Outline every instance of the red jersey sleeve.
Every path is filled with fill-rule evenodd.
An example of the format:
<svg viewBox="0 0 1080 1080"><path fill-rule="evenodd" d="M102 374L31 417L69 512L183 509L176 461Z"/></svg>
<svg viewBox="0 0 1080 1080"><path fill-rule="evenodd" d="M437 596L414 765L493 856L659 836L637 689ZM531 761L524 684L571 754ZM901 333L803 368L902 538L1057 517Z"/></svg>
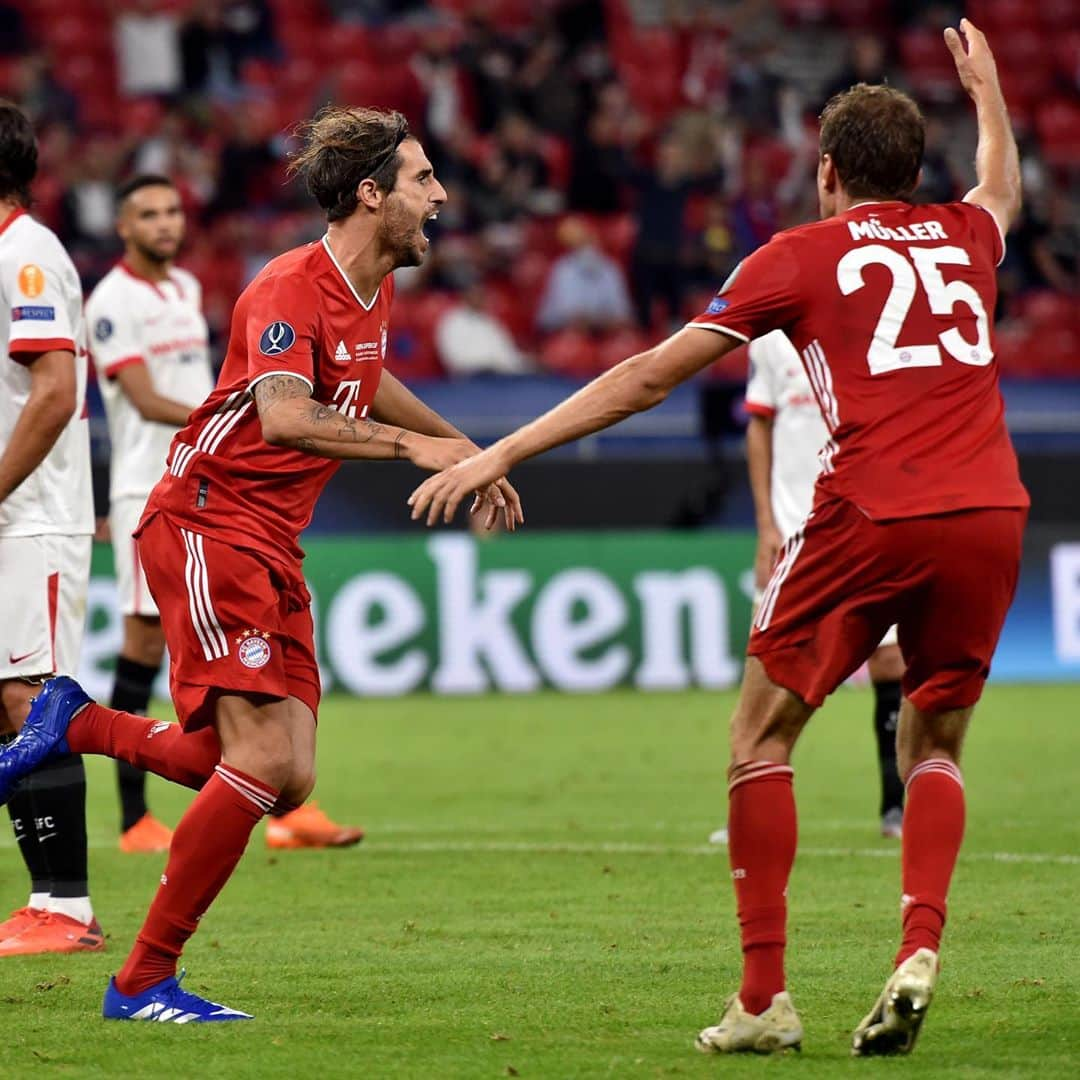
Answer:
<svg viewBox="0 0 1080 1080"><path fill-rule="evenodd" d="M318 299L309 281L300 275L270 274L253 285L246 316L246 333L248 390L263 378L276 374L285 374L303 379L314 391L315 383L314 365L317 338Z"/></svg>
<svg viewBox="0 0 1080 1080"><path fill-rule="evenodd" d="M1005 238L1000 226L992 213L980 204L961 202L956 204L962 216L968 223L975 246L991 253L993 264L998 267L1004 259L1005 251Z"/></svg>
<svg viewBox="0 0 1080 1080"><path fill-rule="evenodd" d="M798 271L791 243L781 233L741 262L703 312L688 325L726 333L745 343L776 329L787 329L796 319L801 304L797 289Z"/></svg>

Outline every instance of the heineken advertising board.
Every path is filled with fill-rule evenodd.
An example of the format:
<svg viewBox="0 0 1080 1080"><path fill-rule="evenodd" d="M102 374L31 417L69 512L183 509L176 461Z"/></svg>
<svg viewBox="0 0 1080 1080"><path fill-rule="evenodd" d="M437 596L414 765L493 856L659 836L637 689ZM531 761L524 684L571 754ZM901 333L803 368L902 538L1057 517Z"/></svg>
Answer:
<svg viewBox="0 0 1080 1080"><path fill-rule="evenodd" d="M754 534L740 531L632 532L522 534L481 540L459 532L381 539L312 538L304 568L314 601L323 688L368 696L394 696L425 689L441 693L528 692L542 687L588 692L625 684L646 689L725 688L738 682L749 623ZM1002 681L1080 681L1080 545L1073 530L1029 530L1018 590L993 662L993 678ZM80 679L94 696L108 700L121 633L109 546L95 547ZM157 693L167 697L167 682L160 679Z"/></svg>
<svg viewBox="0 0 1080 1080"><path fill-rule="evenodd" d="M528 692L545 686L571 691L596 691L623 684L652 689L731 686L738 680L749 626L753 535L746 533L694 532L525 534L482 539L455 532L412 538L373 539L313 538L306 543L305 575L315 603L318 649L325 687L364 695L394 696L425 688L441 693ZM107 697L121 633L109 546L95 546L81 677L91 694Z"/></svg>

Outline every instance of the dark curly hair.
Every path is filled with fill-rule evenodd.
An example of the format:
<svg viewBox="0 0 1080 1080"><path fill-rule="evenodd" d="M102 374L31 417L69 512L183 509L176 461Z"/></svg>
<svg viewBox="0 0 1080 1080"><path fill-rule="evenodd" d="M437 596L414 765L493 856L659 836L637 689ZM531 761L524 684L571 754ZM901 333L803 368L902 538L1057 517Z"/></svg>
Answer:
<svg viewBox="0 0 1080 1080"><path fill-rule="evenodd" d="M0 98L0 198L9 199L14 198L21 206L29 206L31 200L30 185L37 171L38 148L32 126L26 115L11 101Z"/></svg>

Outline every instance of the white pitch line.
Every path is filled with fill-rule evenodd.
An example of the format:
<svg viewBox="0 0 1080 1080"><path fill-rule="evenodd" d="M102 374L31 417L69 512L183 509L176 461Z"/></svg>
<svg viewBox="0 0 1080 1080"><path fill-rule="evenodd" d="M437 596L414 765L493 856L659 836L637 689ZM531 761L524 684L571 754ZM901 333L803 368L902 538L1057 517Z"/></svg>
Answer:
<svg viewBox="0 0 1080 1080"><path fill-rule="evenodd" d="M390 853L515 853L605 855L610 854L714 857L726 854L726 847L722 845L695 845L681 846L625 842L560 842L502 841L445 841L381 842L369 835L367 842L369 849ZM1080 855L1043 853L991 852L976 852L960 854L960 860L1029 864L1080 865ZM837 847L803 847L798 850L798 856L817 858L883 858L899 860L898 847L856 849Z"/></svg>
<svg viewBox="0 0 1080 1080"><path fill-rule="evenodd" d="M726 855L726 845L671 845L629 842L551 842L503 840L457 841L379 841L376 827L358 850L392 854L427 853L435 854L474 853L512 853L564 855L638 855L651 856L718 857ZM966 862L990 862L1037 865L1080 866L1080 855L1037 852L994 852L974 851L960 854L960 860ZM899 860L899 847L857 848L804 846L799 848L797 856L813 858L855 858ZM87 846L92 850L117 850L115 841L91 840ZM16 847L13 838L0 836L0 850Z"/></svg>

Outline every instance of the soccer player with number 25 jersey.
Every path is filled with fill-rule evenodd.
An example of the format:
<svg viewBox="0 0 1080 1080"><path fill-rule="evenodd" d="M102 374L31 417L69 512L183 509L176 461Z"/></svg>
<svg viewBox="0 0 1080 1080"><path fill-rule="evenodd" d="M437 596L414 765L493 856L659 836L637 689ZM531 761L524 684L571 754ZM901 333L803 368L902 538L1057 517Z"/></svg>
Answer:
<svg viewBox="0 0 1080 1080"><path fill-rule="evenodd" d="M852 1039L856 1055L910 1052L934 992L948 887L962 839L965 811L959 752L1015 588L1028 501L1005 425L990 328L1005 234L1021 207L1018 156L993 58L983 35L966 19L944 37L978 116L977 185L958 203L915 207L906 200L919 182L924 123L915 102L890 87L859 85L831 99L822 116L817 183L822 221L781 233L745 260L700 317L658 346L623 362L555 409L470 460L424 482L410 498L414 517L450 518L464 496L532 455L596 431L660 402L670 390L738 344L781 328L798 349L830 435L811 515L783 547L757 612L739 701L732 719L729 779L729 850L742 938L743 980L716 1025L701 1031L696 1044L703 1052L775 1051L799 1045L803 1028L785 987L786 889L797 843L791 752L802 728L827 695L865 660L894 622L906 664L897 751L907 796L902 839L903 934L894 972Z"/></svg>
<svg viewBox="0 0 1080 1080"><path fill-rule="evenodd" d="M429 471L441 470L476 452L478 448L384 371L395 267L420 264L429 246L423 228L447 196L402 115L374 110L330 108L308 125L303 149L293 164L329 218L325 238L268 262L236 303L227 354L216 388L172 441L164 477L153 490L136 533L139 558L161 617L170 656L170 688L181 725L164 724L93 703L73 679L52 679L35 702L19 737L0 754L0 803L18 777L56 749L106 754L200 790L174 832L165 872L133 951L105 992L104 1017L182 1023L248 1019L248 1014L212 1003L179 987L175 967L185 942L236 866L257 823L269 811L302 804L314 786L315 733L320 690L309 595L304 583L298 539L325 484L343 459L408 460ZM517 493L501 476L478 493L474 507L491 527L501 509L509 529L523 520Z"/></svg>

